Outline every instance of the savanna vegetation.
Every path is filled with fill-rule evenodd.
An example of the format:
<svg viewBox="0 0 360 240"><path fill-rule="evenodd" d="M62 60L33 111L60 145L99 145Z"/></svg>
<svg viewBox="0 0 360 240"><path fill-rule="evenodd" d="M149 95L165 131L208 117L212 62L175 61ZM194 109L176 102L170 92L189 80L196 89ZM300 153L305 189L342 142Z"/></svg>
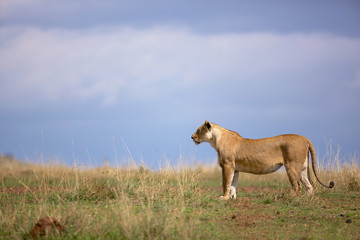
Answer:
<svg viewBox="0 0 360 240"><path fill-rule="evenodd" d="M156 171L136 166L125 168L104 167L87 169L72 168L50 164L46 165L42 164L38 165L23 163L8 157L2 157L0 161L0 239L33 239L29 232L39 218L46 216L56 217L67 230L63 232L51 231L40 239L360 239L360 171L359 160L355 157L342 162L338 155L329 161L326 167L319 166L319 176L326 182L332 180L336 183L334 189L325 189L315 182L316 190L313 196L307 196L303 190L296 198L289 193L290 184L284 171L260 176L241 173L238 191L238 196L236 200L223 201L219 199L221 192L221 172L219 166L176 167L168 166Z"/></svg>

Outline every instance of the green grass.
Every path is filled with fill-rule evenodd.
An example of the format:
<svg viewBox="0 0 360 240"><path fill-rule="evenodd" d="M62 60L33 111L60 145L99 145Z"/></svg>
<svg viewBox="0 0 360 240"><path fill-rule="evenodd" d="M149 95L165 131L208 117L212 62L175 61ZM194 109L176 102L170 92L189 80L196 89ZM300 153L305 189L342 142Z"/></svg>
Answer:
<svg viewBox="0 0 360 240"><path fill-rule="evenodd" d="M49 165L43 166L26 165L15 162L0 166L0 239L31 239L29 233L38 219L44 216L55 216L68 230L61 236L55 233L46 236L42 239L360 239L360 170L358 162L329 171L320 171L320 176L324 181L335 180L335 189L326 189L317 184L315 194L309 197L303 192L294 197L289 194L290 185L284 172L261 176L241 174L237 200L223 201L219 199L221 192L221 177L220 168L214 167L175 170L171 168L154 171L134 168L130 169L104 168L83 170Z"/></svg>

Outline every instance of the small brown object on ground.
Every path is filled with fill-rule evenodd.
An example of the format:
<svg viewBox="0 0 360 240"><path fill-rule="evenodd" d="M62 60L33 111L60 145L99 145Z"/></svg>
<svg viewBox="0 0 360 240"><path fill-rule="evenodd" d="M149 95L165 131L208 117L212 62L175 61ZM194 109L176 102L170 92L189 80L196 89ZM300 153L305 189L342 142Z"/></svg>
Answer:
<svg viewBox="0 0 360 240"><path fill-rule="evenodd" d="M35 239L40 236L41 237L54 232L55 231L59 234L66 231L66 228L62 225L61 225L59 221L54 217L45 216L45 217L40 218L33 228L30 232L30 236L31 235L33 239Z"/></svg>

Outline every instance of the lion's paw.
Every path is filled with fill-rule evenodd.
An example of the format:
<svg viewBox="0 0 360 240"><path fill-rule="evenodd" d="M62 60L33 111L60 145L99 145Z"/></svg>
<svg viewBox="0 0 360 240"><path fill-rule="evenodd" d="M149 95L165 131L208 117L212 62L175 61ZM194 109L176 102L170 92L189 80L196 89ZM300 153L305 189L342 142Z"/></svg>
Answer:
<svg viewBox="0 0 360 240"><path fill-rule="evenodd" d="M229 198L229 196L220 196L220 200L228 200Z"/></svg>

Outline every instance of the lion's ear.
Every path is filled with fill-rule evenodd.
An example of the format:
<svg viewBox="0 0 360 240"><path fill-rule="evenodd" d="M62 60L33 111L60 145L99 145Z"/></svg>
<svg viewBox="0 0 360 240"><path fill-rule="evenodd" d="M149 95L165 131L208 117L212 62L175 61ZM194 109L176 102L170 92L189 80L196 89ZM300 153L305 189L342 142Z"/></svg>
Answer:
<svg viewBox="0 0 360 240"><path fill-rule="evenodd" d="M211 126L211 124L207 121L205 121L204 124L207 128L208 129L210 130Z"/></svg>

